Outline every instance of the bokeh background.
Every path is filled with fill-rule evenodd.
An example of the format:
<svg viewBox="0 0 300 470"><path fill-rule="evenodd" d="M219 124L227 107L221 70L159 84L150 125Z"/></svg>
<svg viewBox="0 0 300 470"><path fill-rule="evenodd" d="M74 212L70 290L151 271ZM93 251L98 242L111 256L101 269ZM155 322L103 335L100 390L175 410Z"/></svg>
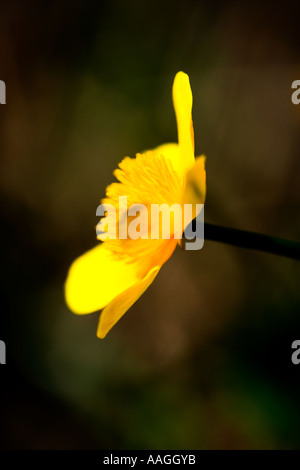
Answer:
<svg viewBox="0 0 300 470"><path fill-rule="evenodd" d="M151 287L103 341L95 337L99 313L76 317L64 304L63 287L69 265L80 254L95 245L96 208L121 158L178 138L171 96L172 81L180 69L189 74L194 97L193 119L197 154L207 154L207 201L204 214L207 222L300 240L299 197L300 155L300 107L291 103L291 83L300 77L300 38L298 2L218 1L128 1L124 2L17 0L0 2L0 79L7 83L7 104L0 107L1 307L0 338L7 343L7 365L1 367L1 447L12 449L257 449L300 448L300 367L291 363L291 343L300 337L299 263L292 260L206 241L203 250L187 252L177 249Z"/></svg>

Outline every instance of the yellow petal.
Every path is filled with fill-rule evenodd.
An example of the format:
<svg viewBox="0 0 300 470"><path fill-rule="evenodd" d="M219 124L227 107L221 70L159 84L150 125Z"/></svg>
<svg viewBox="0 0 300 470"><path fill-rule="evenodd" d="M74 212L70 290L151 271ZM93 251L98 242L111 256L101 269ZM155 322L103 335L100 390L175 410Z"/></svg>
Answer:
<svg viewBox="0 0 300 470"><path fill-rule="evenodd" d="M195 159L195 163L191 169L186 173L186 182L184 194L183 199L183 203L196 204L204 204L206 195L206 177L205 164L206 158L203 154Z"/></svg>
<svg viewBox="0 0 300 470"><path fill-rule="evenodd" d="M157 267L152 268L145 277L134 285L130 287L125 291L120 294L109 303L106 307L101 314L98 328L97 335L100 338L104 338L109 331L119 320L126 312L138 299L141 296L154 280L160 269L160 266L155 266Z"/></svg>
<svg viewBox="0 0 300 470"><path fill-rule="evenodd" d="M71 266L68 275L65 286L65 293L66 301L69 307L74 313L81 314L90 313L103 308L115 297L139 281L138 270L139 265L136 263L126 263L124 257L117 256L107 249L104 243L90 250L75 260Z"/></svg>
<svg viewBox="0 0 300 470"><path fill-rule="evenodd" d="M178 72L175 77L173 85L173 102L177 121L178 135L178 139L180 148L182 163L182 168L186 171L194 164L194 135L192 117L192 107L193 99L188 75L182 72Z"/></svg>
<svg viewBox="0 0 300 470"><path fill-rule="evenodd" d="M195 163L190 170L186 173L185 188L184 190L182 204L191 204L193 208L192 214L189 221L187 219L185 222L185 227L199 214L195 205L204 204L206 196L206 177L205 164L206 158L203 154L195 159Z"/></svg>

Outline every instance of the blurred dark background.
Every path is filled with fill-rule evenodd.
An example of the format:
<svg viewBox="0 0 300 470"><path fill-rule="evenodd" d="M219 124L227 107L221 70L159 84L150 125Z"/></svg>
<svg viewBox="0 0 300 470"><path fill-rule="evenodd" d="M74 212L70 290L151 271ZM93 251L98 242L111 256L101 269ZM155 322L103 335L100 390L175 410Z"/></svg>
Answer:
<svg viewBox="0 0 300 470"><path fill-rule="evenodd" d="M77 316L68 311L64 301L63 286L69 265L80 254L95 245L96 208L112 178L112 172L122 157L178 139L171 97L172 82L179 69L189 74L194 97L193 119L197 154L207 154L207 201L204 218L208 222L300 240L299 197L300 155L300 107L291 103L291 83L300 77L299 2L217 1L113 2L71 1L14 1L0 2L0 79L7 83L7 104L0 107L1 309L0 339L7 343L7 365L1 367L1 447L11 449L181 449L257 449L300 448L300 367L291 363L291 343L300 337L299 263L292 260L206 241L202 251L183 252L178 248L151 287L103 341L95 338L99 314Z"/></svg>

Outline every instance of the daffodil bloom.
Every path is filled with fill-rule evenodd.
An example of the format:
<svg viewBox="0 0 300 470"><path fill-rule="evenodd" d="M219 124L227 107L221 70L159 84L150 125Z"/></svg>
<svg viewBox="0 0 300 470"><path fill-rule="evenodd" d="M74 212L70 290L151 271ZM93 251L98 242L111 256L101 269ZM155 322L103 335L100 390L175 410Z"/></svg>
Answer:
<svg viewBox="0 0 300 470"><path fill-rule="evenodd" d="M102 309L97 334L99 338L104 338L108 332L145 291L154 280L162 266L171 256L179 241L174 238L174 226L169 239L160 238L156 239L121 239L117 236L114 240L109 238L74 261L70 268L65 286L66 301L70 309L76 314L86 314ZM156 204L182 204L204 204L206 187L205 156L194 157L194 136L192 118L192 94L188 76L182 72L178 72L173 82L173 98L178 130L178 142L161 145L153 150L138 154L134 158L124 157L114 174L118 181L108 186L106 190L106 197L101 202L112 205L118 210L120 196L126 196L130 205L142 204L146 207ZM186 220L181 230L188 225ZM195 216L195 212L188 222Z"/></svg>

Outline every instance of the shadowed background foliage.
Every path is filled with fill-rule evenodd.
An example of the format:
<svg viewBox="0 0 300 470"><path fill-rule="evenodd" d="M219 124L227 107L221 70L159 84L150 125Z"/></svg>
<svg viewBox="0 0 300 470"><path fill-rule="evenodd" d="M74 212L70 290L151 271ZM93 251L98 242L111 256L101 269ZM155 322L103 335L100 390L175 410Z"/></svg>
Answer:
<svg viewBox="0 0 300 470"><path fill-rule="evenodd" d="M0 77L7 85L7 104L0 107L1 307L0 338L7 343L7 365L1 368L1 446L8 449L181 448L192 449L300 448L300 367L291 363L291 343L300 336L299 297L299 262L207 241L201 251L183 252L178 248L151 287L103 341L95 338L99 313L75 317L64 304L63 287L68 268L75 257L95 245L96 208L121 157L177 139L175 118L171 98L171 87L176 72L182 70L189 74L194 97L193 113L196 153L207 155L207 200L204 217L208 222L300 240L299 199L300 108L291 103L291 83L300 77L300 36L296 2L176 1L157 2L27 1L0 2Z"/></svg>

